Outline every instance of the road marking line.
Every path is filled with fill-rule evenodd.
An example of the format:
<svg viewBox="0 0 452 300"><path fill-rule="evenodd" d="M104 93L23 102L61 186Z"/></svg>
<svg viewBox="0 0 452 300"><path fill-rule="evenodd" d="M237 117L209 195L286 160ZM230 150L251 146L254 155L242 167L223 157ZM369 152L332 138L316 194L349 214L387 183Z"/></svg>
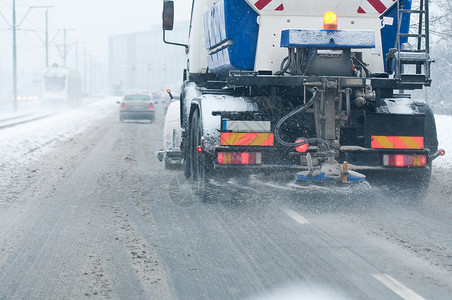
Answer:
<svg viewBox="0 0 452 300"><path fill-rule="evenodd" d="M290 209L283 209L284 212L290 217L297 222L301 224L309 224L310 222L305 218L296 212Z"/></svg>
<svg viewBox="0 0 452 300"><path fill-rule="evenodd" d="M378 280L402 298L408 300L424 300L426 299L416 293L412 290L406 287L402 284L387 274L372 274L372 276Z"/></svg>

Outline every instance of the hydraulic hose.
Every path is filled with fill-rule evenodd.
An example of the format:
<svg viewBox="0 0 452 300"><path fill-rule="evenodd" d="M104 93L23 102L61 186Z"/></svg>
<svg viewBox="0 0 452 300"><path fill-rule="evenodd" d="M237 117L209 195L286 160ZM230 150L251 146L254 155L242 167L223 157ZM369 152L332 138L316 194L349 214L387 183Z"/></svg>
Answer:
<svg viewBox="0 0 452 300"><path fill-rule="evenodd" d="M309 89L310 92L312 92L312 96L309 101L305 104L295 109L287 114L279 120L275 127L275 136L278 142L282 145L288 147L297 147L306 144L313 143L318 144L322 144L328 152L330 150L330 146L325 140L318 138L309 138L302 141L293 143L285 141L281 138L280 133L280 128L282 124L290 118L299 113L306 111L314 102L316 98L318 93L318 89Z"/></svg>

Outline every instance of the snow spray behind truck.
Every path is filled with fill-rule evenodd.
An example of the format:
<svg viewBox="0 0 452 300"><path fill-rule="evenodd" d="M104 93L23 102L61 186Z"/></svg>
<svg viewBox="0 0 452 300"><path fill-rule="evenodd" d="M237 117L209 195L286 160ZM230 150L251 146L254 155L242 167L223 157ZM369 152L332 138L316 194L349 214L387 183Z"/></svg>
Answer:
<svg viewBox="0 0 452 300"><path fill-rule="evenodd" d="M187 66L181 91L180 114L183 136L181 148L183 152L185 175L194 182L198 192L202 194L209 177L230 171L233 175L251 173L272 175L278 172L288 173L295 182L347 183L386 178L414 196L421 196L428 188L433 160L445 151L439 150L433 113L425 102L412 99L408 91L431 86L428 17L428 0L375 1L365 0L265 0L194 0L192 7L188 45L166 41L165 31L173 28L174 1L164 1L163 22L163 38L165 42L186 47Z"/></svg>

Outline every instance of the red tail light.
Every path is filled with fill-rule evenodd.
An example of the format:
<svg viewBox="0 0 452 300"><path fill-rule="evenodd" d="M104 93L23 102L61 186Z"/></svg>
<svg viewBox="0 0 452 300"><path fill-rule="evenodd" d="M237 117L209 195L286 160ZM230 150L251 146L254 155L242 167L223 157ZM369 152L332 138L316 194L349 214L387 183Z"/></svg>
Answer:
<svg viewBox="0 0 452 300"><path fill-rule="evenodd" d="M122 103L121 105L123 110L127 109L126 108L126 107L125 103Z"/></svg>
<svg viewBox="0 0 452 300"><path fill-rule="evenodd" d="M261 164L262 162L262 154L259 152L239 152L235 153L231 152L219 152L218 155L218 163L221 164L233 164L252 165Z"/></svg>
<svg viewBox="0 0 452 300"><path fill-rule="evenodd" d="M308 149L308 145L307 143L296 147L295 150L298 152L303 153L307 151ZM296 143L299 143L305 140L301 138L296 140Z"/></svg>
<svg viewBox="0 0 452 300"><path fill-rule="evenodd" d="M149 109L153 109L154 107L152 101L149 105Z"/></svg>
<svg viewBox="0 0 452 300"><path fill-rule="evenodd" d="M383 155L383 166L402 167L422 167L426 165L426 156L424 155L412 155L392 154L387 154Z"/></svg>

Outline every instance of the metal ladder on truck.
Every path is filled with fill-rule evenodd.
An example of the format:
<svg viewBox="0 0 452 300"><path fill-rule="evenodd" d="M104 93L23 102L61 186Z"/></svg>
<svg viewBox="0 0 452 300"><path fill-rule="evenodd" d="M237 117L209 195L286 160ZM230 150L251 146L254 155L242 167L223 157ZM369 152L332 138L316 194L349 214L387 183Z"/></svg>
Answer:
<svg viewBox="0 0 452 300"><path fill-rule="evenodd" d="M407 83L422 84L428 87L431 83L430 70L431 61L429 53L429 5L428 0L419 0L419 6L415 9L406 9L401 7L400 0L397 0L397 12L398 20L396 42L396 48L389 50L387 64L388 68L392 59L394 63L394 78L403 82ZM407 17L413 17L414 15L418 15L417 32L413 33L408 30L408 33L401 33L402 18ZM407 49L403 48L400 38L417 39L417 47L414 49ZM406 73L405 65L415 65L415 73Z"/></svg>

